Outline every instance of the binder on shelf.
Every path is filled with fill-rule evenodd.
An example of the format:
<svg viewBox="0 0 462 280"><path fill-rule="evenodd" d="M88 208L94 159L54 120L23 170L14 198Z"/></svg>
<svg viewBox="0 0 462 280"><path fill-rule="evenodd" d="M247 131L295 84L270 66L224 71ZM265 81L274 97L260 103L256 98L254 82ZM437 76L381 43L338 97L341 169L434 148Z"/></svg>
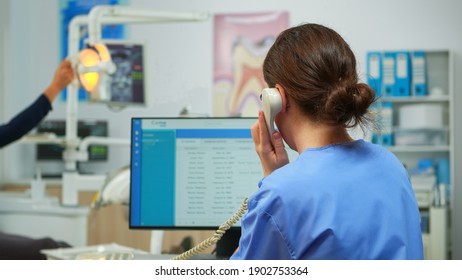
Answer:
<svg viewBox="0 0 462 280"><path fill-rule="evenodd" d="M381 144L385 146L390 146L394 145L393 136L393 104L390 102L383 102L381 105L381 123L378 125L381 125Z"/></svg>
<svg viewBox="0 0 462 280"><path fill-rule="evenodd" d="M385 146L390 146L394 145L393 136L393 104L390 102L383 102L381 103L375 103L371 106L371 110L374 115L377 116L378 131L374 132L372 135L372 143L379 144Z"/></svg>
<svg viewBox="0 0 462 280"><path fill-rule="evenodd" d="M415 96L423 96L427 95L427 67L426 56L425 52L421 51L417 51L412 53L411 57L412 71L412 94Z"/></svg>
<svg viewBox="0 0 462 280"><path fill-rule="evenodd" d="M411 86L411 72L410 57L410 53L405 51L396 52L395 57L396 61L395 62L396 67L395 76L395 87L394 96L411 96L410 84Z"/></svg>
<svg viewBox="0 0 462 280"><path fill-rule="evenodd" d="M375 118L377 125L376 129L373 129L372 132L371 142L375 144L380 144L379 137L381 141L380 126L380 122L381 124L380 117L381 117L379 112L378 109L378 102L376 102L371 105L369 110L372 116Z"/></svg>
<svg viewBox="0 0 462 280"><path fill-rule="evenodd" d="M383 85L383 89L382 94L385 96L393 96L395 91L395 53L391 52L385 52L383 55L382 65L383 69L383 80L382 78Z"/></svg>
<svg viewBox="0 0 462 280"><path fill-rule="evenodd" d="M379 52L369 52L367 55L367 82L370 87L376 92L376 96L381 96L382 94L382 54Z"/></svg>

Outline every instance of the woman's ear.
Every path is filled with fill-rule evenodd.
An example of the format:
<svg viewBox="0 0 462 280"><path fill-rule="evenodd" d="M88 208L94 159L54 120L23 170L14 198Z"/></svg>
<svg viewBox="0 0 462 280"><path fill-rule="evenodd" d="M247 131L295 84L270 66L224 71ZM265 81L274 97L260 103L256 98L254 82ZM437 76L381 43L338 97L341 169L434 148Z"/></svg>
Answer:
<svg viewBox="0 0 462 280"><path fill-rule="evenodd" d="M287 109L289 104L288 103L288 99L286 93L284 89L280 84L276 84L275 87L279 92L281 96L282 104L282 112L286 112Z"/></svg>

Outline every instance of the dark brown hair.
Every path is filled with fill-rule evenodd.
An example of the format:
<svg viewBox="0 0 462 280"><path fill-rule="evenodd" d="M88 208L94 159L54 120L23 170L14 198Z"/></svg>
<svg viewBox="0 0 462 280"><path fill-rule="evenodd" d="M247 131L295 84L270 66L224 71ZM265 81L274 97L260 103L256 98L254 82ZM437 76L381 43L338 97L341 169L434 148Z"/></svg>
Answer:
<svg viewBox="0 0 462 280"><path fill-rule="evenodd" d="M358 82L358 76L356 70L356 59L350 47L337 32L324 26L316 24L304 24L283 31L278 37L266 56L263 66L264 79L271 88L280 83L288 95L294 99L306 114L318 122L347 127L353 127L358 124L363 125L370 121L368 110L369 106L375 101L375 92L366 84Z"/></svg>

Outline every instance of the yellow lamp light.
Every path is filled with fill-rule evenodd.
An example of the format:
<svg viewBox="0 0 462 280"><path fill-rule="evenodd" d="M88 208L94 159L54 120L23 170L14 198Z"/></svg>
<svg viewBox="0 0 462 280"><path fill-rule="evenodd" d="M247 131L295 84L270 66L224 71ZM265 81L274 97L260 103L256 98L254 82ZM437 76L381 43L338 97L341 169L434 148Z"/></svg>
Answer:
<svg viewBox="0 0 462 280"><path fill-rule="evenodd" d="M99 74L97 70L97 66L100 61L100 58L97 52L91 49L85 49L80 52L80 62L82 66L86 69L79 74L79 80L83 88L88 92L93 91L98 84L99 80Z"/></svg>
<svg viewBox="0 0 462 280"><path fill-rule="evenodd" d="M105 44L95 44L94 47L97 51L100 57L102 62L106 62L111 60L111 56L109 51Z"/></svg>
<svg viewBox="0 0 462 280"><path fill-rule="evenodd" d="M108 76L114 73L116 69L115 65L111 60L111 55L105 44L95 44L93 47L82 50L79 55L80 62L77 69L79 80L81 85L90 95L93 101L109 100L107 86L108 80Z"/></svg>

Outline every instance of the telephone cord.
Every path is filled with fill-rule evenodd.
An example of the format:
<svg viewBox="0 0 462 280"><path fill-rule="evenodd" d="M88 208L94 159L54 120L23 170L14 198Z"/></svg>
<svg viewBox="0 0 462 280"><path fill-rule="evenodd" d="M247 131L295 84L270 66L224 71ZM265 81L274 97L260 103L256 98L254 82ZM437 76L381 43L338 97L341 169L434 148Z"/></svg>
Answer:
<svg viewBox="0 0 462 280"><path fill-rule="evenodd" d="M244 215L247 210L247 198L245 198L242 204L239 209L235 212L231 218L230 218L218 228L212 236L206 239L191 249L171 259L173 260L186 260L197 254L201 252L207 248L217 243L222 237L226 231L238 221Z"/></svg>

